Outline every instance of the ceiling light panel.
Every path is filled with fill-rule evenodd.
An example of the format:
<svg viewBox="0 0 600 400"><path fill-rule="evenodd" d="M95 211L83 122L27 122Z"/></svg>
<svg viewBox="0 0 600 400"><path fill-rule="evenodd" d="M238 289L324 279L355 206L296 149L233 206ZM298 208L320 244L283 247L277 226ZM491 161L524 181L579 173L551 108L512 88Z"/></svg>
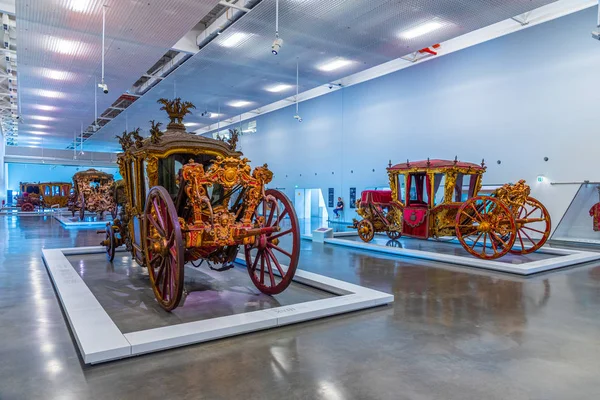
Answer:
<svg viewBox="0 0 600 400"><path fill-rule="evenodd" d="M247 33L241 32L235 32L233 33L228 33L228 36L220 40L222 38L218 38L218 44L224 47L229 48L233 48L238 46L252 37L253 35Z"/></svg>
<svg viewBox="0 0 600 400"><path fill-rule="evenodd" d="M51 121L55 120L55 118L47 116L34 115L32 116L26 116L26 118L29 118L33 120L47 121Z"/></svg>
<svg viewBox="0 0 600 400"><path fill-rule="evenodd" d="M338 58L318 66L318 69L325 72L329 72L337 70L348 66L352 64L354 62L353 61L341 58Z"/></svg>
<svg viewBox="0 0 600 400"><path fill-rule="evenodd" d="M31 91L34 95L43 97L52 98L65 98L64 93L49 90L41 89L35 89Z"/></svg>
<svg viewBox="0 0 600 400"><path fill-rule="evenodd" d="M48 68L41 68L40 71L40 75L43 77L54 80L68 80L72 79L72 75L70 72L50 69Z"/></svg>
<svg viewBox="0 0 600 400"><path fill-rule="evenodd" d="M292 89L294 87L293 85L285 84L279 84L271 86L270 86L265 89L267 91L273 93L277 93Z"/></svg>
<svg viewBox="0 0 600 400"><path fill-rule="evenodd" d="M33 104L32 107L33 108L44 111L53 111L57 109L57 107L48 105Z"/></svg>
<svg viewBox="0 0 600 400"><path fill-rule="evenodd" d="M68 0L68 5L67 5L70 10L83 13L89 10L90 10L92 4L92 0Z"/></svg>
<svg viewBox="0 0 600 400"><path fill-rule="evenodd" d="M253 103L243 100L237 100L235 101L229 102L228 105L232 107L239 108L248 106Z"/></svg>
<svg viewBox="0 0 600 400"><path fill-rule="evenodd" d="M47 50L64 55L75 56L79 53L85 52L85 46L82 42L78 41L71 40L50 36L46 36L45 41L45 46Z"/></svg>
<svg viewBox="0 0 600 400"><path fill-rule="evenodd" d="M437 20L432 20L434 21L429 21L419 25L415 27L400 33L400 37L406 39L413 39L433 32L444 27L445 24Z"/></svg>

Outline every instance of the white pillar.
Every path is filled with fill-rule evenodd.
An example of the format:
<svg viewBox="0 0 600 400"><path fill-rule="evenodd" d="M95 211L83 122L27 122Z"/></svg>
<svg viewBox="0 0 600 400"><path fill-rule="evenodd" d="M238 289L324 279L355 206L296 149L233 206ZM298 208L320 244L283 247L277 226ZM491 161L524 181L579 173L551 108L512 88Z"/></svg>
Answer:
<svg viewBox="0 0 600 400"><path fill-rule="evenodd" d="M5 151L5 139L4 135L0 132L0 204L2 200L6 200L6 192L7 186L5 170L6 170L4 161Z"/></svg>

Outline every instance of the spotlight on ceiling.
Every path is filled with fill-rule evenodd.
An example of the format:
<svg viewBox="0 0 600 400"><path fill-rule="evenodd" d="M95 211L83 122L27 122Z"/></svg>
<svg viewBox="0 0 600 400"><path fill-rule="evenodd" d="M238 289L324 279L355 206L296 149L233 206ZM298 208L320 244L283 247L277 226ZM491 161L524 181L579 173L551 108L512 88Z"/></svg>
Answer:
<svg viewBox="0 0 600 400"><path fill-rule="evenodd" d="M205 111L201 113L201 116L206 118L210 118L212 117L212 113L210 111L206 110Z"/></svg>
<svg viewBox="0 0 600 400"><path fill-rule="evenodd" d="M295 118L300 124L302 121L302 119L300 115L299 114L295 114L294 116L294 120Z"/></svg>
<svg viewBox="0 0 600 400"><path fill-rule="evenodd" d="M283 44L283 39L277 37L273 43L272 46L272 53L273 55L277 55L279 52Z"/></svg>

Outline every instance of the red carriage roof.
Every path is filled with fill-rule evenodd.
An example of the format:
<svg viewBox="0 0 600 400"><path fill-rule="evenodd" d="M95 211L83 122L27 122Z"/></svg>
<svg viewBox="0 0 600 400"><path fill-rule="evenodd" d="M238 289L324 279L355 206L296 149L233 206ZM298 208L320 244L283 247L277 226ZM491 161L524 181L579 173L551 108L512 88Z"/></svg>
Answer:
<svg viewBox="0 0 600 400"><path fill-rule="evenodd" d="M401 170L424 169L422 170L437 168L451 168L455 167L464 168L470 168L478 171L486 169L478 164L466 162L452 160L430 159L432 160L415 161L411 161L407 163L402 163L389 167L388 170Z"/></svg>
<svg viewBox="0 0 600 400"><path fill-rule="evenodd" d="M364 190L361 195L361 202L366 203L374 203L384 205L390 204L392 201L392 192L388 190Z"/></svg>

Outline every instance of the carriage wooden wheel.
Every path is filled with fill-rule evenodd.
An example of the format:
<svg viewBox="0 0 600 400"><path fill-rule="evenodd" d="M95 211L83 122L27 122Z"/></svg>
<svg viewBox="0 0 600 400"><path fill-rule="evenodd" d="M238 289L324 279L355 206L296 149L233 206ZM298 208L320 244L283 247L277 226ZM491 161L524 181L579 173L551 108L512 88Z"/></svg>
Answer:
<svg viewBox="0 0 600 400"><path fill-rule="evenodd" d="M265 196L256 209L253 222L262 228L279 228L270 233L257 235L254 243L245 246L245 257L250 278L256 287L263 293L272 295L280 293L289 286L296 271L300 252L300 246L299 223L291 202L287 196L281 192L269 189L265 191Z"/></svg>
<svg viewBox="0 0 600 400"><path fill-rule="evenodd" d="M401 232L397 231L387 231L386 233L388 237L392 240L396 240L401 237Z"/></svg>
<svg viewBox="0 0 600 400"><path fill-rule="evenodd" d="M365 242L369 242L373 239L374 235L374 228L372 223L368 220L364 219L359 222L357 226L357 231L360 238Z"/></svg>
<svg viewBox="0 0 600 400"><path fill-rule="evenodd" d="M34 211L34 206L32 203L26 202L28 203L23 203L23 205L21 207L21 211L27 212L31 212Z"/></svg>
<svg viewBox="0 0 600 400"><path fill-rule="evenodd" d="M508 207L496 198L488 196L476 196L463 203L457 212L456 221L456 236L462 245L470 254L483 259L496 259L508 253L514 244L516 236L516 225L512 214Z"/></svg>
<svg viewBox="0 0 600 400"><path fill-rule="evenodd" d="M111 262L114 260L116 245L115 228L108 223L105 230L105 239L104 243L106 251L107 260Z"/></svg>
<svg viewBox="0 0 600 400"><path fill-rule="evenodd" d="M144 214L145 218L144 231L144 253L151 284L157 300L165 310L170 311L177 307L183 294L184 276L184 247L181 230L176 209L167 190L162 187L153 187L148 195Z"/></svg>
<svg viewBox="0 0 600 400"><path fill-rule="evenodd" d="M85 197L83 192L80 192L79 197L80 208L79 211L79 217L80 221L83 221L85 217Z"/></svg>
<svg viewBox="0 0 600 400"><path fill-rule="evenodd" d="M515 214L516 232L515 244L519 245L520 249L511 249L510 252L514 254L528 254L534 252L539 249L545 244L549 237L551 229L551 222L549 213L543 204L538 200L529 196L523 205L521 205Z"/></svg>

